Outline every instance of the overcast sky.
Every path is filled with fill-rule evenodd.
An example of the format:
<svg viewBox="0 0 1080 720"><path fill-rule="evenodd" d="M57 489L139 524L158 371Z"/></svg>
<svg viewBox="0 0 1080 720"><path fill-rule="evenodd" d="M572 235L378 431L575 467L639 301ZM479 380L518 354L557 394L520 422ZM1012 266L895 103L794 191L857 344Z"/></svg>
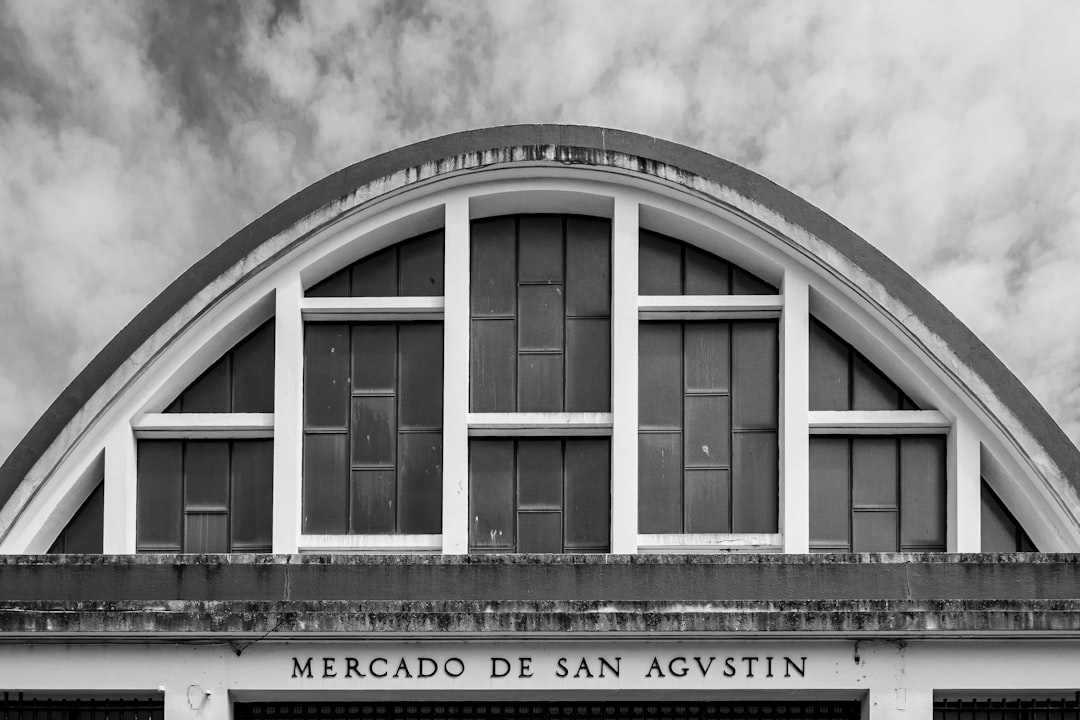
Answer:
<svg viewBox="0 0 1080 720"><path fill-rule="evenodd" d="M647 133L703 149L758 171L824 209L900 263L966 322L1038 396L1076 442L1080 430L1080 2L676 2L310 3L109 3L0 0L0 411L0 459L6 456L39 415L102 346L172 279L240 228L293 193L338 168L405 143L468 128L523 122L596 124Z"/></svg>

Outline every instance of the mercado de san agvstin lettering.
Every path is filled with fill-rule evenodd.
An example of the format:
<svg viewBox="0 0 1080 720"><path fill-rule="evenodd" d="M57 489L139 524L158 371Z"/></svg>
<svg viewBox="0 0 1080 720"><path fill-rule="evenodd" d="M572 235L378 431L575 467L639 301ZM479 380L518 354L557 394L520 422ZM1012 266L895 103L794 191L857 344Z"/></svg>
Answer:
<svg viewBox="0 0 1080 720"><path fill-rule="evenodd" d="M1045 410L980 340L908 274L840 222L750 170L685 146L622 131L576 126L522 125L463 132L410 145L348 166L289 198L220 245L167 287L85 367L0 467L0 716L5 720L571 720L1080 717L1080 453Z"/></svg>

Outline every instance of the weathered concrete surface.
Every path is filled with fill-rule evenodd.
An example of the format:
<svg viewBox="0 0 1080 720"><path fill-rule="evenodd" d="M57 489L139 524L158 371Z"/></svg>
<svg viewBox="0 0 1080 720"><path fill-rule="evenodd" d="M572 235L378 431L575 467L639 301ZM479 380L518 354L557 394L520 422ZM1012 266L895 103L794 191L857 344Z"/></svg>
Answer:
<svg viewBox="0 0 1080 720"><path fill-rule="evenodd" d="M407 601L449 602L566 601L697 603L704 602L875 600L1080 600L1080 556L1051 554L961 555L935 554L830 555L788 555L766 554L631 556L615 555L511 555L465 556L403 555L368 556L342 555L222 555L0 556L0 602L54 601Z"/></svg>

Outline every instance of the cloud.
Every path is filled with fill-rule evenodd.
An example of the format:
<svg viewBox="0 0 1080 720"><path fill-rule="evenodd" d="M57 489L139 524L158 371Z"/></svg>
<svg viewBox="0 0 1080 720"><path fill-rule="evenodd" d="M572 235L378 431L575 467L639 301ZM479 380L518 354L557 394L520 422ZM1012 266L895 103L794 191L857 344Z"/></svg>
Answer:
<svg viewBox="0 0 1080 720"><path fill-rule="evenodd" d="M346 164L409 142L466 128L517 122L579 122L631 129L690 144L756 169L831 213L894 258L937 294L1025 380L1075 440L1080 437L1080 284L1080 109L1069 90L1080 86L1080 49L1070 31L1080 23L1080 5L1066 1L1041 3L1036 14L1023 2L732 2L452 2L219 4L47 2L5 2L0 14L0 260L0 324L13 341L0 348L5 416L0 425L0 457L102 345L170 280L240 227L294 192Z"/></svg>

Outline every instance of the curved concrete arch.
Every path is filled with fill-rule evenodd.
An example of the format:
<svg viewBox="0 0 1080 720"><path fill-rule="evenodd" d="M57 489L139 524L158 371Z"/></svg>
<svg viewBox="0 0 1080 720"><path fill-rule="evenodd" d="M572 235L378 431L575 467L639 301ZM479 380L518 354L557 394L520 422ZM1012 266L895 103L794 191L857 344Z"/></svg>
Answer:
<svg viewBox="0 0 1080 720"><path fill-rule="evenodd" d="M350 212L434 181L491 168L554 166L594 168L658 181L732 208L814 253L833 258L834 263L868 279L936 341L931 346L947 351L938 360L977 395L992 414L996 411L1011 416L1009 428L1017 442L1038 447L1026 447L1034 467L1051 482L1080 494L1080 452L1027 389L981 341L920 284L871 245L831 217L758 174L727 161L681 145L625 131L579 126L519 125L463 132L417 143L351 165L302 190L231 237L178 278L129 323L67 387L0 466L0 509L7 503L46 454L61 442L82 408L158 330L198 296L214 290L215 281L235 267L266 255L268 246L287 247Z"/></svg>

